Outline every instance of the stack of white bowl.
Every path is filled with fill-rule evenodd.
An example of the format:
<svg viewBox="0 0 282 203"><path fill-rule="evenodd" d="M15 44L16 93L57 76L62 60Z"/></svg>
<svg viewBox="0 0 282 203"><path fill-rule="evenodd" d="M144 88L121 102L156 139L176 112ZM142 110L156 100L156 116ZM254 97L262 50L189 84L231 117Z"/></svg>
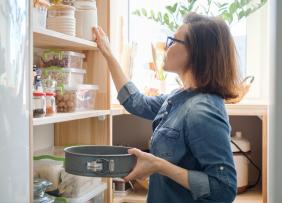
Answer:
<svg viewBox="0 0 282 203"><path fill-rule="evenodd" d="M47 29L49 29L69 35L74 36L75 36L76 30L75 10L75 8L71 6L65 5L59 4L61 5L55 5L51 6L48 10L47 25Z"/></svg>

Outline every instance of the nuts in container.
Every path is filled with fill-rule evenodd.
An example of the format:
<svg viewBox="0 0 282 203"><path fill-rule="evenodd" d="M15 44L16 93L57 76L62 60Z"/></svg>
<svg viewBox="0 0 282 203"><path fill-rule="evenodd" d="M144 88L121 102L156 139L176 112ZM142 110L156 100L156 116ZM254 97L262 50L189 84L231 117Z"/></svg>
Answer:
<svg viewBox="0 0 282 203"><path fill-rule="evenodd" d="M77 88L75 87L65 87L61 90L57 90L56 93L56 98L57 112L65 112L63 113L70 112L74 112L76 107L76 94Z"/></svg>

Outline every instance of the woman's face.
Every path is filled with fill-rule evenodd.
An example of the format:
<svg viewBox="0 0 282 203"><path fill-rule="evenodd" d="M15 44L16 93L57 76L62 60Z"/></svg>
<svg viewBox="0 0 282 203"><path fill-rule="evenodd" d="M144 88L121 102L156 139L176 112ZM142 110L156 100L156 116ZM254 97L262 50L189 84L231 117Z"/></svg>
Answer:
<svg viewBox="0 0 282 203"><path fill-rule="evenodd" d="M171 72L173 72L178 74L182 74L188 69L187 65L189 61L189 54L184 44L174 41L172 45L166 49L166 56L164 60L165 64L164 66L164 70ZM174 36L174 38L182 41L185 41L185 35L187 31L188 27L187 25L182 25L176 32Z"/></svg>

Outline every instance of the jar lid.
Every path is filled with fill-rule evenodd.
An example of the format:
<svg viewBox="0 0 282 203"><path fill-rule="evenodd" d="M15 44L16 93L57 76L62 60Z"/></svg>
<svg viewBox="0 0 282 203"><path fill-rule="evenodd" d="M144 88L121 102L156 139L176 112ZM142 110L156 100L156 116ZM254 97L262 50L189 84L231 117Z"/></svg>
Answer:
<svg viewBox="0 0 282 203"><path fill-rule="evenodd" d="M78 89L81 90L98 90L98 86L97 85L87 84L80 84L79 86L78 84Z"/></svg>
<svg viewBox="0 0 282 203"><path fill-rule="evenodd" d="M46 96L46 94L42 92L33 92L33 96Z"/></svg>
<svg viewBox="0 0 282 203"><path fill-rule="evenodd" d="M83 10L97 9L96 4L96 0L78 0L80 1L75 1L74 4L75 8Z"/></svg>
<svg viewBox="0 0 282 203"><path fill-rule="evenodd" d="M46 92L46 96L56 96L56 93L52 92Z"/></svg>
<svg viewBox="0 0 282 203"><path fill-rule="evenodd" d="M61 10L68 11L74 11L75 9L75 7L67 5L60 4L56 4L51 6L47 9L50 10L58 10L63 11Z"/></svg>

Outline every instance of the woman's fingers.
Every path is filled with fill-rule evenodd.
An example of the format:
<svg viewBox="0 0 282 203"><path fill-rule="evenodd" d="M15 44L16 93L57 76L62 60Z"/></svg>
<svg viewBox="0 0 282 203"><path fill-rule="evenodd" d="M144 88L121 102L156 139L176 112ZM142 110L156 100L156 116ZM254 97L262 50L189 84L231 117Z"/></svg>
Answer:
<svg viewBox="0 0 282 203"><path fill-rule="evenodd" d="M141 156L142 155L142 151L136 148L132 148L128 150L128 153L136 156L137 158Z"/></svg>
<svg viewBox="0 0 282 203"><path fill-rule="evenodd" d="M106 34L103 29L99 26L98 25L98 29L101 34L101 35L106 36Z"/></svg>
<svg viewBox="0 0 282 203"><path fill-rule="evenodd" d="M93 35L94 41L97 41L98 37L100 37L98 31L99 30L95 27L92 28L92 29L94 36Z"/></svg>

